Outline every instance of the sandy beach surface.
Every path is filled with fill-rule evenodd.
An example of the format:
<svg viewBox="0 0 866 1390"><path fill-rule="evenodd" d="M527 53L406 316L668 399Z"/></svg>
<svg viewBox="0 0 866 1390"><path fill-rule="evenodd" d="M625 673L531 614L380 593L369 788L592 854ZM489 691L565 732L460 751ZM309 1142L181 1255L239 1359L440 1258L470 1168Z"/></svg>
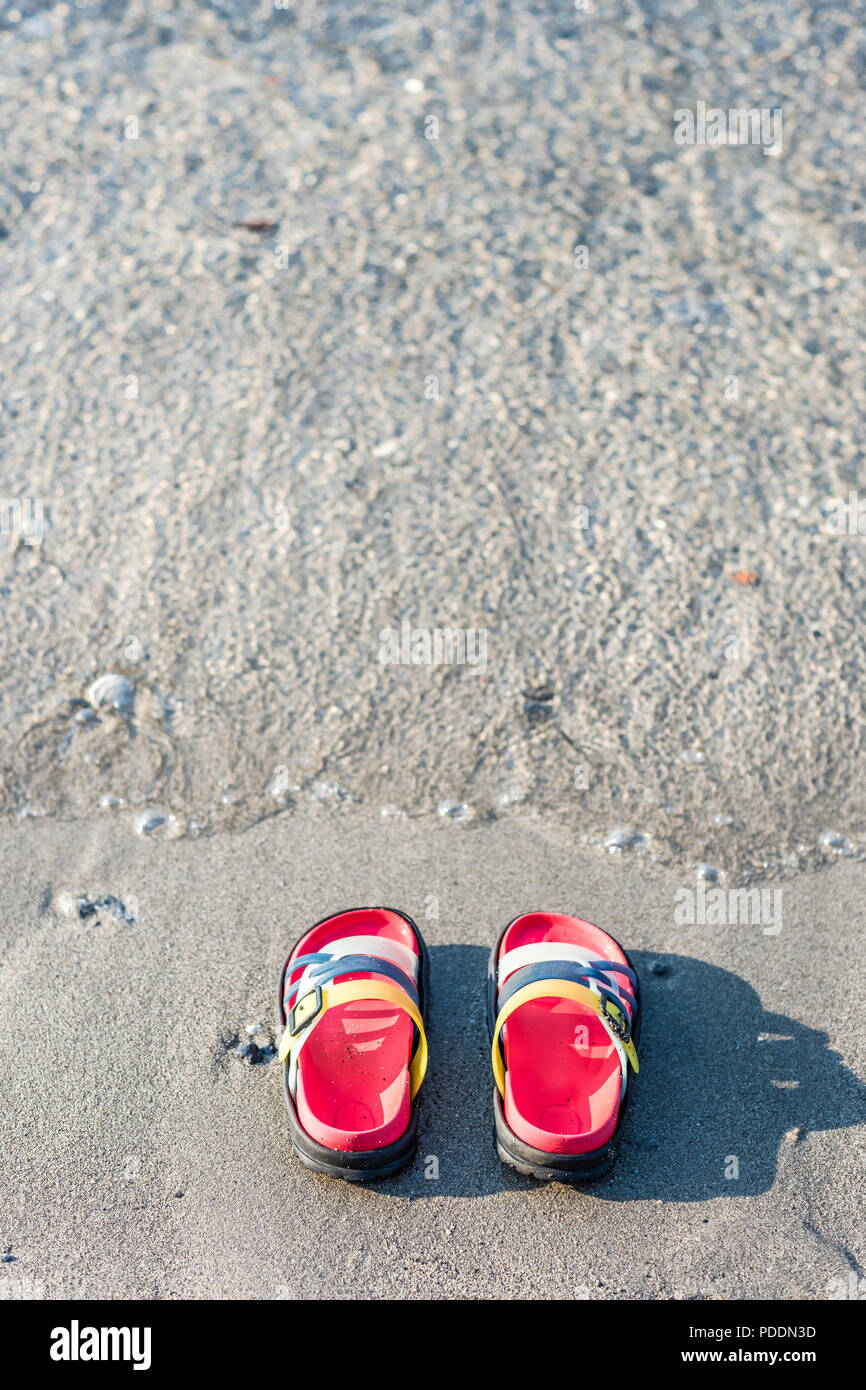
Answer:
<svg viewBox="0 0 866 1390"><path fill-rule="evenodd" d="M859 1005L862 973L839 966L839 922L848 940L862 928L863 870L851 864L785 886L781 930L673 925L676 879L576 851L557 824L427 828L323 813L319 820L284 819L206 841L159 844L110 829L62 825L1 831L4 964L0 973L3 1153L0 1243L13 1248L0 1276L47 1297L241 1298L500 1297L822 1298L848 1296L866 1261L862 1216L866 1057ZM431 1070L424 1086L419 1154L411 1169L374 1188L313 1176L291 1157L277 1063L248 1063L233 1052L249 1025L263 1024L262 1047L272 1039L274 987L289 944L324 911L372 902L399 906L416 916L432 951ZM506 919L539 901L601 921L628 944L645 986L642 1067L619 1161L611 1176L584 1191L536 1183L501 1166L493 1144L489 1052L482 1006L487 953ZM66 895L113 903L84 918L70 911Z"/></svg>
<svg viewBox="0 0 866 1390"><path fill-rule="evenodd" d="M862 33L854 6L807 4L465 0L148 3L21 1L0 11L0 443L0 1024L1 1048L0 1297L839 1297L863 1294L864 979L866 517L860 526L864 360ZM326 912L373 902L405 909L433 948L432 1058L416 1165L377 1191L306 1174L291 1157L272 1047L276 976L290 942ZM575 912L608 929L635 955L647 995L641 1073L618 1167L592 1191L535 1185L500 1167L493 1146L482 996L486 953L504 923L529 908ZM700 103L783 111L778 144L677 145L674 112ZM682 922L682 896L747 887L770 895L762 921ZM465 661L411 660L444 629L463 636ZM252 1038L263 1060L236 1055Z"/></svg>

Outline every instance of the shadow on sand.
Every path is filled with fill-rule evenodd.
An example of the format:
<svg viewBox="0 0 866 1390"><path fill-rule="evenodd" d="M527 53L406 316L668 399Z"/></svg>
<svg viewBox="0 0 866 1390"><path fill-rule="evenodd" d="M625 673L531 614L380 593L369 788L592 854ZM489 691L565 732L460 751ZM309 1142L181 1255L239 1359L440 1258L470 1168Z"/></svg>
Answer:
<svg viewBox="0 0 866 1390"><path fill-rule="evenodd" d="M780 1145L800 1143L809 1132L842 1128L866 1122L866 1088L829 1047L827 1035L780 1014L765 1011L755 990L737 975L692 957L634 952L632 957L644 990L640 1069L617 1163L609 1177L578 1190L609 1200L695 1201L721 1196L744 1196L766 1192L774 1183ZM479 1196L505 1190L532 1190L538 1185L500 1164L492 1135L492 1084L484 1009L487 951L477 946L450 945L431 948L430 1067L424 1089L419 1152L413 1167L386 1187L413 1196ZM653 973L650 962L663 966L664 974Z"/></svg>

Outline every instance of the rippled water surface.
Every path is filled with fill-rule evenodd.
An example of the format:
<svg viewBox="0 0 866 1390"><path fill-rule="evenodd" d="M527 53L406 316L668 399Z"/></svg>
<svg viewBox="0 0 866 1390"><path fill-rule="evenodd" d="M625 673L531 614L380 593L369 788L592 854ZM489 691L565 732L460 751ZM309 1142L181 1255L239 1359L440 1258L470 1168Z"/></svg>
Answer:
<svg viewBox="0 0 866 1390"><path fill-rule="evenodd" d="M501 7L433 0L400 8L334 3L273 12L241 5L20 8L0 29L7 75L0 194L3 498L38 501L39 529L0 536L2 814L9 818L126 816L131 834L198 835L283 813L347 814L364 803L391 815L429 815L467 835L489 818L551 812L602 853L646 857L736 880L860 854L866 842L863 735L864 536L828 530L828 513L862 481L862 152L852 15L796 4L774 17L749 2L719 31L708 10L619 5L602 23L564 6ZM676 147L671 113L699 99L785 106L784 152ZM484 658L471 665L382 663L383 633L403 625L484 635Z"/></svg>

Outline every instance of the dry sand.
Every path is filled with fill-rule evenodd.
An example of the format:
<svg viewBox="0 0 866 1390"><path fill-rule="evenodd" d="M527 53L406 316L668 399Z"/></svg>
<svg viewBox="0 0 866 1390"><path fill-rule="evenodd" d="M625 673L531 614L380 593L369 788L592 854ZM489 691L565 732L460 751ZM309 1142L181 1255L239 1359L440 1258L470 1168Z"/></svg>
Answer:
<svg viewBox="0 0 866 1390"><path fill-rule="evenodd" d="M0 1246L11 1245L15 1261L0 1267L6 1297L26 1281L46 1297L643 1297L837 1297L866 1262L862 1215L866 1056L861 1019L862 955L843 969L839 951L862 931L863 871L852 864L784 886L782 928L675 926L676 877L583 853L556 824L426 827L330 814L277 820L235 835L161 844L103 825L5 829L0 836L4 963L0 977L0 1050L4 1059ZM249 1024L263 1023L269 1041L276 980L289 943L325 911L369 902L393 904L418 917L432 956L431 1067L424 1089L419 1157L405 1173L377 1187L362 1188L307 1173L290 1154L277 1065L240 1061L230 1050ZM641 1070L618 1164L610 1177L585 1191L537 1184L502 1167L495 1153L483 995L487 950L510 915L538 904L583 913L615 932L634 955L646 990ZM118 898L136 918L132 925L104 909L85 919L65 913L66 895Z"/></svg>

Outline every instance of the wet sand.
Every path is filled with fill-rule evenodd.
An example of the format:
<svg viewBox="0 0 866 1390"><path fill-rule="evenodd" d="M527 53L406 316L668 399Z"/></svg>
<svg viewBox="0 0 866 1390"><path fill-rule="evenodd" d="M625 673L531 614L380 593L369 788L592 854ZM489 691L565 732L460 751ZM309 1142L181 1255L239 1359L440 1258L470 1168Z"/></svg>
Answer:
<svg viewBox="0 0 866 1390"><path fill-rule="evenodd" d="M2 499L41 506L40 534L0 543L0 640L19 657L0 677L0 814L91 819L116 805L168 810L184 833L244 828L268 812L323 798L432 817L449 802L481 819L553 812L589 847L619 832L677 871L707 861L735 881L796 874L843 851L864 854L863 536L828 531L830 502L857 491L863 405L862 144L857 15L796 4L774 17L757 0L708 12L669 1L586 13L564 7L416 0L393 15L361 0L278 9L247 4L42 6L27 0L0 22L4 72L0 333L5 375ZM698 102L784 108L782 152L676 145L673 113ZM487 632L487 667L381 664L381 634L402 626ZM112 670L134 680L138 696L126 722L79 718L90 681Z"/></svg>
<svg viewBox="0 0 866 1390"><path fill-rule="evenodd" d="M0 1245L13 1247L0 1279L47 1296L186 1298L530 1297L791 1298L839 1296L866 1263L862 1217L866 1056L858 1002L864 982L861 950L840 970L840 921L848 950L862 932L863 870L853 863L786 885L782 929L674 925L677 878L576 851L556 824L429 827L329 815L271 822L241 834L160 844L106 827L44 826L0 832L4 962L0 979L0 1044L5 1061L3 1136ZM324 912L367 902L397 905L416 917L432 950L431 1068L424 1086L420 1150L412 1168L378 1187L358 1187L310 1174L291 1157L277 1064L243 1062L233 1052L249 1025L263 1024L257 1043L270 1042L274 988L289 943ZM619 1160L611 1176L585 1191L537 1184L501 1167L493 1145L489 1057L483 1010L486 953L505 921L521 909L540 905L583 913L616 933L634 956L645 990L642 1066ZM132 925L105 907L85 918L68 914L68 898L115 898L135 913Z"/></svg>
<svg viewBox="0 0 866 1390"><path fill-rule="evenodd" d="M355 0L277 8L227 0L53 6L22 0L0 16L4 101L0 116L0 433L0 892L3 1171L0 1198L0 1296L290 1297L299 1296L824 1297L862 1287L864 778L863 537L858 526L863 375L863 129L857 15L841 7L684 6L667 0L590 7L412 0L399 11ZM309 1176L290 1157L275 1065L237 1057L251 1025L267 1050L275 979L289 941L330 909L386 902L417 916L433 953L432 1059L415 1168L377 1191ZM485 954L505 920L538 906L588 915L635 952L648 1000L637 1099L615 1174L587 1193L534 1185L501 1168L493 1150L482 998ZM784 109L782 151L676 145L673 114L700 101ZM678 924L681 893L732 892L741 883L770 894L771 924ZM475 661L435 661L440 631L462 634Z"/></svg>

